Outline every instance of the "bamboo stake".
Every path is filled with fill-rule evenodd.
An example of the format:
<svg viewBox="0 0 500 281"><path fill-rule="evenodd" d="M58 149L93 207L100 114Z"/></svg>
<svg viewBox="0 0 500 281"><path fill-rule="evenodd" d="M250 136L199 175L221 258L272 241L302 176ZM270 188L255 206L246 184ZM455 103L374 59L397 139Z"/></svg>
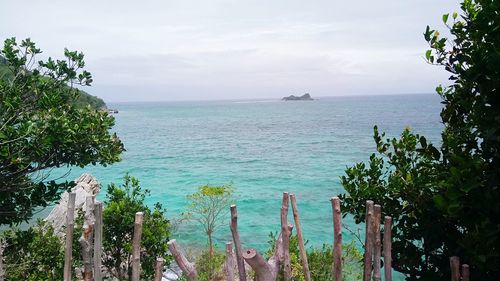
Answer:
<svg viewBox="0 0 500 281"><path fill-rule="evenodd" d="M142 231L142 226L144 217L144 213L142 212L137 212L135 215L134 232L133 240L132 267L132 276L131 280L134 281L139 281L140 277L140 246Z"/></svg>
<svg viewBox="0 0 500 281"><path fill-rule="evenodd" d="M373 229L374 252L373 253L373 281L381 281L381 237L380 232L381 210L381 206L376 204L374 206Z"/></svg>
<svg viewBox="0 0 500 281"><path fill-rule="evenodd" d="M470 272L469 265L465 264L463 264L462 267L462 281L470 281Z"/></svg>
<svg viewBox="0 0 500 281"><path fill-rule="evenodd" d="M180 249L177 244L175 239L173 239L168 242L169 249L175 260L177 264L181 269L184 273L189 281L197 281L198 277L198 275L196 269L193 264L188 261L182 253Z"/></svg>
<svg viewBox="0 0 500 281"><path fill-rule="evenodd" d="M224 269L226 273L227 281L234 281L234 260L233 247L233 243L231 242L227 242L226 245L226 253L225 251L226 257L224 267Z"/></svg>
<svg viewBox="0 0 500 281"><path fill-rule="evenodd" d="M288 211L289 205L289 196L288 192L283 192L283 195L281 211L281 229L283 234L282 239L283 237L283 261L284 281L291 281L291 267L289 251L290 235L287 218Z"/></svg>
<svg viewBox="0 0 500 281"><path fill-rule="evenodd" d="M161 281L163 276L164 259L162 258L158 258L156 259L155 270L155 275L154 280L157 281Z"/></svg>
<svg viewBox="0 0 500 281"><path fill-rule="evenodd" d="M450 258L451 277L451 281L460 281L461 277L460 276L460 261L459 257L455 256L453 256L451 257Z"/></svg>
<svg viewBox="0 0 500 281"><path fill-rule="evenodd" d="M295 223L299 245L299 247L300 255L304 273L305 281L311 281L310 273L306 251L300 222L300 219L296 202L296 199L294 194L290 194L291 205Z"/></svg>
<svg viewBox="0 0 500 281"><path fill-rule="evenodd" d="M65 259L63 277L63 281L72 281L71 275L72 271L72 245L73 241L74 221L74 215L75 205L76 193L70 192L68 195L68 206L66 220L66 228L65 251Z"/></svg>
<svg viewBox="0 0 500 281"><path fill-rule="evenodd" d="M385 281L392 281L392 226L392 218L389 216L385 216L384 227L384 239L383 243L384 259L384 265Z"/></svg>
<svg viewBox="0 0 500 281"><path fill-rule="evenodd" d="M102 262L102 234L103 228L102 221L103 217L102 216L103 206L102 202L96 202L94 212L95 219L94 232L94 254L93 258L94 264L94 281L102 281L102 274L101 270Z"/></svg>
<svg viewBox="0 0 500 281"><path fill-rule="evenodd" d="M242 256L242 251L239 233L237 229L237 212L236 205L232 205L230 206L231 216L231 222L230 227L232 234L236 255L236 260L238 268L239 280L242 281L246 281L246 272L245 267L244 260Z"/></svg>
<svg viewBox="0 0 500 281"><path fill-rule="evenodd" d="M331 199L333 214L334 233L333 266L333 271L334 281L342 281L342 237L341 220L340 199L337 197L332 197Z"/></svg>
<svg viewBox="0 0 500 281"><path fill-rule="evenodd" d="M370 200L366 200L366 211L365 222L366 226L365 233L365 243L364 264L364 268L363 281L369 281L371 278L372 265L373 251L373 244L371 231L372 227L371 226L373 218L374 202Z"/></svg>

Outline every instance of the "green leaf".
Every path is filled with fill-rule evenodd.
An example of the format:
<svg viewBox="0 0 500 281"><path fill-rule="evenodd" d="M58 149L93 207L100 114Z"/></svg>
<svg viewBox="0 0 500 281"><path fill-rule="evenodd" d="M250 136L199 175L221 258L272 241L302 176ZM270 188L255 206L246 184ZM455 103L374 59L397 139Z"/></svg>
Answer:
<svg viewBox="0 0 500 281"><path fill-rule="evenodd" d="M449 16L449 14L444 14L442 17L443 22L446 24Z"/></svg>
<svg viewBox="0 0 500 281"><path fill-rule="evenodd" d="M458 13L456 12L455 11L452 15L452 17L454 20L458 17Z"/></svg>
<svg viewBox="0 0 500 281"><path fill-rule="evenodd" d="M425 55L427 60L429 61L430 59L431 54L431 50L427 50Z"/></svg>

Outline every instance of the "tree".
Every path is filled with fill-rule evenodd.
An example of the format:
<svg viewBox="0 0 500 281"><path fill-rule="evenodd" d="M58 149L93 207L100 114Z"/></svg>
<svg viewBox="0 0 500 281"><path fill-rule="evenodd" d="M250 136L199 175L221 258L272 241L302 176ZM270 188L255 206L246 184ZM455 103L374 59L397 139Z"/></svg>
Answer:
<svg viewBox="0 0 500 281"><path fill-rule="evenodd" d="M76 106L75 102L81 93L74 85L89 86L93 80L91 74L83 69L85 65L83 54L65 49L63 61L50 59L36 62L36 58L41 52L30 39L25 39L19 45L14 38L6 39L0 54L7 67L2 69L0 80L0 207L1 213L0 224L15 224L32 218L34 208L43 207L59 198L60 192L71 186L71 182L48 181L50 169L73 165L81 167L90 164L99 164L106 165L119 161L120 154L124 150L123 145L116 135L109 132L114 124L114 118L106 112L99 111L89 106Z"/></svg>
<svg viewBox="0 0 500 281"><path fill-rule="evenodd" d="M136 178L132 177L127 174L124 178L124 183L120 186L113 184L108 185L103 218L103 242L104 252L106 257L103 263L114 276L120 280L127 279L131 272L131 263L132 241L134 229L134 220L136 212L144 212L144 218L141 242L141 257L142 271L141 276L145 279L152 279L154 275L154 267L157 257L165 258L167 266L172 258L168 254L168 244L170 233L170 222L165 216L166 211L160 203L156 203L152 210L147 207L145 203L146 196L150 194L149 190L143 190L140 186L139 182Z"/></svg>
<svg viewBox="0 0 500 281"><path fill-rule="evenodd" d="M188 217L198 222L202 225L204 232L207 234L209 251L209 263L212 264L214 251L213 240L213 234L217 228L225 223L224 218L229 214L229 207L233 202L233 188L231 184L224 185L218 186L205 185L199 187L197 192L187 196L188 202L188 211L187 213ZM209 278L212 278L212 275L214 268L210 266Z"/></svg>
<svg viewBox="0 0 500 281"><path fill-rule="evenodd" d="M424 279L429 280L442 280L449 270L448 256L456 255L471 266L474 277L480 280L496 280L500 274L500 187L500 101L498 94L500 83L500 32L499 1L485 0L464 0L461 4L463 15L452 13L452 23L448 24L450 15L443 15L443 20L454 40L440 37L440 33L427 27L424 36L431 49L424 54L429 62L443 67L451 74L449 87L437 86L437 92L441 96L443 106L441 117L445 127L442 133L442 144L440 151L428 144L425 138L411 133L406 129L399 140L393 139L384 141L375 127L375 140L379 156L373 153L368 164L360 163L348 169L341 180L348 194L342 195L344 209L353 214L356 220L361 223L365 200L372 199L383 206L382 210L394 220L394 264L396 269L406 274L408 280Z"/></svg>

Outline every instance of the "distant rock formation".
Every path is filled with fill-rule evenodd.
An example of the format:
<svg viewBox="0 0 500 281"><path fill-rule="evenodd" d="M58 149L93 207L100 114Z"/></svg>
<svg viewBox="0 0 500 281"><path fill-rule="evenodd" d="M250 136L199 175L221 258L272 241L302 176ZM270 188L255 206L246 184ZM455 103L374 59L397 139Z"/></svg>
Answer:
<svg viewBox="0 0 500 281"><path fill-rule="evenodd" d="M283 97L282 100L287 101L310 101L315 100L309 95L311 94L307 93L305 95L299 96L291 95L287 97Z"/></svg>
<svg viewBox="0 0 500 281"><path fill-rule="evenodd" d="M75 207L75 211L79 209L85 210L85 203L87 195L96 195L100 190L100 184L95 177L87 173L83 173L79 178L75 180L76 186L70 190L76 193ZM64 236L63 227L66 223L66 219L68 200L69 197L68 192L63 193L59 202L50 213L45 220L51 224L54 228L54 232Z"/></svg>

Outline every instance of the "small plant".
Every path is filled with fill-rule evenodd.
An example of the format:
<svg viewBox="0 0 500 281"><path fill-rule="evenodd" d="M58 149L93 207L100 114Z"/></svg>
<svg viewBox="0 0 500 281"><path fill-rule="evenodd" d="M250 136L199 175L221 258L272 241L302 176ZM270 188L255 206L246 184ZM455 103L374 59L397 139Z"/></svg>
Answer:
<svg viewBox="0 0 500 281"><path fill-rule="evenodd" d="M197 192L187 196L189 204L188 207L187 217L198 222L202 225L204 231L207 235L208 241L208 268L208 280L212 280L214 278L215 262L213 239L213 234L219 226L220 226L225 222L224 218L228 215L229 207L233 202L233 188L231 184L225 184L227 185L215 186L205 185L199 187Z"/></svg>
<svg viewBox="0 0 500 281"><path fill-rule="evenodd" d="M199 274L198 279L200 281L222 281L226 279L224 274L223 267L225 259L225 254L217 250L214 251L211 257L209 251L204 250L201 254L196 260L196 269Z"/></svg>

